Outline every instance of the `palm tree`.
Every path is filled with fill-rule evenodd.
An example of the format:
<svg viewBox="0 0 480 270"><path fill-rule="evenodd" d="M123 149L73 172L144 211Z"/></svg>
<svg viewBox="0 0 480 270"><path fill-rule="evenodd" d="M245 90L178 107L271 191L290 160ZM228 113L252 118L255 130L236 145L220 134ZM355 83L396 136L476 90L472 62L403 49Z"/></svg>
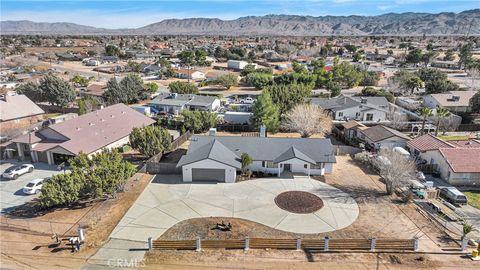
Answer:
<svg viewBox="0 0 480 270"><path fill-rule="evenodd" d="M432 116L433 114L433 113L432 109L425 107L418 111L418 114L423 118L422 125L421 133L423 136L424 132L424 129L426 121L427 118Z"/></svg>
<svg viewBox="0 0 480 270"><path fill-rule="evenodd" d="M435 133L435 137L436 135L437 137L440 126L441 120L446 118L450 117L451 114L449 110L445 108L441 107L440 107L436 109L437 125Z"/></svg>

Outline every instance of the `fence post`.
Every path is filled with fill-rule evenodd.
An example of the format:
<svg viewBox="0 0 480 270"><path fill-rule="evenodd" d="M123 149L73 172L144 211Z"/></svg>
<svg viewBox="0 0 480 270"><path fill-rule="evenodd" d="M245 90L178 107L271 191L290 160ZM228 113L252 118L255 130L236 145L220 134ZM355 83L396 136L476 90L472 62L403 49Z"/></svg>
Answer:
<svg viewBox="0 0 480 270"><path fill-rule="evenodd" d="M153 248L152 237L148 237L148 250L151 251L152 251Z"/></svg>
<svg viewBox="0 0 480 270"><path fill-rule="evenodd" d="M297 238L296 241L296 251L301 251L301 238Z"/></svg>
<svg viewBox="0 0 480 270"><path fill-rule="evenodd" d="M324 251L327 252L329 251L329 238L327 235L324 239Z"/></svg>
<svg viewBox="0 0 480 270"><path fill-rule="evenodd" d="M195 243L197 253L199 251L201 251L201 241L200 237L197 237Z"/></svg>
<svg viewBox="0 0 480 270"><path fill-rule="evenodd" d="M374 251L375 249L376 241L376 237L371 237L370 240L370 251Z"/></svg>
<svg viewBox="0 0 480 270"><path fill-rule="evenodd" d="M413 246L414 250L414 251L418 251L419 245L419 241L418 237L414 237L414 248Z"/></svg>
<svg viewBox="0 0 480 270"><path fill-rule="evenodd" d="M249 236L246 236L245 239L245 245L244 250L247 251L250 249L250 240Z"/></svg>
<svg viewBox="0 0 480 270"><path fill-rule="evenodd" d="M467 246L468 242L468 239L465 237L464 237L461 242L461 250L462 252L466 251Z"/></svg>

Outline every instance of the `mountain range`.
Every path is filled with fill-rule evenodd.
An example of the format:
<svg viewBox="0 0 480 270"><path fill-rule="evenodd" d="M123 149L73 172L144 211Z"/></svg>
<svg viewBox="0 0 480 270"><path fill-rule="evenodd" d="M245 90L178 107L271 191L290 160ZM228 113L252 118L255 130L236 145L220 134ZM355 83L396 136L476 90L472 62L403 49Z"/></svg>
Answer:
<svg viewBox="0 0 480 270"><path fill-rule="evenodd" d="M210 18L168 19L139 28L119 29L109 29L64 22L52 23L24 21L0 21L0 31L1 35L12 34L67 35L205 35L252 36L345 36L384 35L468 35L480 35L480 9L474 9L458 13L446 12L436 14L426 13L391 13L375 16L323 16L273 15L241 17L234 20L225 20Z"/></svg>

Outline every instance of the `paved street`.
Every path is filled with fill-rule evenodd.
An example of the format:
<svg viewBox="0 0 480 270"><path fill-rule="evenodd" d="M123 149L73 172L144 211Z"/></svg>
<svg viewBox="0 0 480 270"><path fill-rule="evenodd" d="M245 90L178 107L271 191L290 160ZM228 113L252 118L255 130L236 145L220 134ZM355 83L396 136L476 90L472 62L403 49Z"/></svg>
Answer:
<svg viewBox="0 0 480 270"><path fill-rule="evenodd" d="M34 179L41 178L50 177L54 174L62 172L58 171L56 166L50 166L44 163L34 163L35 169L33 172L25 174L19 177L15 180L11 179L6 179L2 178L0 182L0 201L1 213L5 213L10 211L14 208L23 204L29 201L38 196L38 194L34 195L30 195L24 194L22 190L25 185L30 181ZM8 168L14 165L19 165L24 163L14 160L5 160L0 166L0 173L2 173Z"/></svg>

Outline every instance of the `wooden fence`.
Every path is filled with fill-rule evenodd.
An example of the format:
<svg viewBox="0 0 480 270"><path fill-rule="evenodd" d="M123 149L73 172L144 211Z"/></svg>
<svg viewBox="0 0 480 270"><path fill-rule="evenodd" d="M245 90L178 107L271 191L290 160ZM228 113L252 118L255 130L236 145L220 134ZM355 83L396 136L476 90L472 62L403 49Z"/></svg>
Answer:
<svg viewBox="0 0 480 270"><path fill-rule="evenodd" d="M165 163L165 164L159 163L164 153L160 153L147 160L144 167L146 172L152 174L158 174L162 173L169 174L175 174L181 172L181 168L180 170L176 168L176 164ZM189 130L187 132L180 136L172 142L172 146L171 151L175 150L181 145L187 141L193 134Z"/></svg>
<svg viewBox="0 0 480 270"><path fill-rule="evenodd" d="M327 237L323 239L281 239L251 238L247 237L244 239L217 240L202 240L198 238L195 240L156 240L148 239L149 250L194 250L199 251L202 249L242 249L246 250L253 249L268 249L303 250L336 251L418 251L418 238L410 239L379 239L375 238L365 239L331 239Z"/></svg>

